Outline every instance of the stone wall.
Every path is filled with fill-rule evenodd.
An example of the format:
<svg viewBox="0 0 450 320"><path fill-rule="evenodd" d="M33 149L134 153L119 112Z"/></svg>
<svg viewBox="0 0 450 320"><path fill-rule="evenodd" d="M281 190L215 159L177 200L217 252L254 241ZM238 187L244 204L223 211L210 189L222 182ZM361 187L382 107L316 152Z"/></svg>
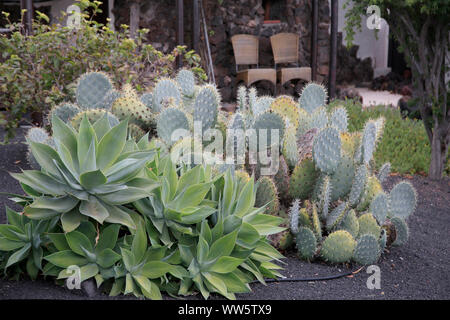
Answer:
<svg viewBox="0 0 450 320"><path fill-rule="evenodd" d="M311 0L278 0L282 11L280 23L272 24L264 24L265 11L263 7L263 0L223 0L220 5L218 0L205 0L205 14L207 21L216 82L222 94L224 101L229 101L235 98L236 86L235 79L236 73L232 47L230 39L233 35L242 33L256 35L260 38L259 59L260 67L274 67L272 52L269 37L280 32L290 32L298 34L300 38L299 53L299 66L309 66L310 62L312 21L311 16ZM176 19L175 1L158 0L144 1L141 7L141 15L140 26L150 29L148 40L158 49L166 52L171 50L176 44ZM328 0L319 0L318 63L318 81L324 81L328 75L329 45L329 32L330 16ZM116 26L129 23L129 12L124 0L116 0L114 12L116 17ZM190 46L191 25L192 23L191 0L185 0L185 43ZM294 94L299 91L301 84L294 81L282 87L278 86L277 94ZM263 81L255 85L260 93L269 93L272 85Z"/></svg>

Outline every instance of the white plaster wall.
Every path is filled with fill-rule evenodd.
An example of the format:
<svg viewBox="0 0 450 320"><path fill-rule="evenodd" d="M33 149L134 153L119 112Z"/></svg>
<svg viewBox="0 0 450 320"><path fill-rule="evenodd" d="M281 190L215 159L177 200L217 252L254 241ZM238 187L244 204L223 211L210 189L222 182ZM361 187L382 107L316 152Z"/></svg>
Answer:
<svg viewBox="0 0 450 320"><path fill-rule="evenodd" d="M359 46L357 57L363 59L371 56L374 70L374 77L384 74L389 73L388 65L389 31L389 27L386 21L382 19L381 24L381 28L378 32L378 38L375 34L375 30L368 29L366 24L367 18L366 16L362 16L361 32L355 34L353 43ZM346 34L344 30L345 22L345 17L346 11L343 7L347 0L339 0L338 25L338 32L342 32L344 45L346 44L345 41Z"/></svg>

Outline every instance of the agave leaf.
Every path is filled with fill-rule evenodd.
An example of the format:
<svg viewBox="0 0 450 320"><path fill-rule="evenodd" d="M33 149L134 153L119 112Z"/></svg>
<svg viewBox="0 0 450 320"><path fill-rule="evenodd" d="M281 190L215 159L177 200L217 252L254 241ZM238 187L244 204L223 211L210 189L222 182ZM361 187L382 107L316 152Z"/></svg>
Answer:
<svg viewBox="0 0 450 320"><path fill-rule="evenodd" d="M87 251L92 252L93 252L93 248L91 243L89 239L82 233L77 231L73 231L66 234L66 239L69 246L72 251L82 256L86 256L85 252L82 248L82 247L86 249Z"/></svg>
<svg viewBox="0 0 450 320"><path fill-rule="evenodd" d="M26 243L21 249L13 253L9 258L5 267L6 270L9 266L10 266L21 261L27 257L31 249L31 243Z"/></svg>
<svg viewBox="0 0 450 320"><path fill-rule="evenodd" d="M173 270L173 266L165 262L159 261L150 261L145 264L140 271L141 274L147 278L152 279L156 279L161 277L167 273Z"/></svg>
<svg viewBox="0 0 450 320"><path fill-rule="evenodd" d="M244 263L244 259L241 259L229 256L221 256L217 261L208 271L224 274L230 273L234 271L243 261Z"/></svg>
<svg viewBox="0 0 450 320"><path fill-rule="evenodd" d="M66 212L61 215L61 221L63 229L66 232L70 232L78 228L83 218L78 209L78 208L75 209L71 211L67 212Z"/></svg>
<svg viewBox="0 0 450 320"><path fill-rule="evenodd" d="M89 143L89 149L87 149L87 153L82 157L84 158L80 158L80 172L85 173L83 172L96 171L97 169L97 161L95 157L96 155L96 144L97 144L95 135L94 137L93 135L90 145ZM77 156L80 157L80 155Z"/></svg>
<svg viewBox="0 0 450 320"><path fill-rule="evenodd" d="M28 207L39 209L48 209L62 213L68 212L74 208L79 202L79 200L75 199L70 196L61 197L57 198L54 198L43 196L34 200L34 202Z"/></svg>
<svg viewBox="0 0 450 320"><path fill-rule="evenodd" d="M0 227L0 236L13 241L27 241L29 240L23 230L13 225L5 225L1 224Z"/></svg>
<svg viewBox="0 0 450 320"><path fill-rule="evenodd" d="M109 248L108 248L101 251L100 252L97 257L97 264L104 268L108 268L112 266L118 261L121 259L121 256Z"/></svg>
<svg viewBox="0 0 450 320"><path fill-rule="evenodd" d="M29 206L24 208L24 212L25 216L31 219L36 220L44 220L52 218L59 215L61 214L59 212L48 209L43 209L33 208Z"/></svg>
<svg viewBox="0 0 450 320"><path fill-rule="evenodd" d="M41 143L30 141L31 152L36 160L44 171L47 172L54 177L60 177L59 172L54 164L54 161L61 163L61 160L57 152L52 148L49 145Z"/></svg>
<svg viewBox="0 0 450 320"><path fill-rule="evenodd" d="M61 233L48 233L47 235L55 246L58 251L61 251L70 250L70 248L68 244L66 239L65 234Z"/></svg>
<svg viewBox="0 0 450 320"><path fill-rule="evenodd" d="M0 236L0 251L12 251L22 247L26 244L26 242L20 241L14 241L4 237Z"/></svg>
<svg viewBox="0 0 450 320"><path fill-rule="evenodd" d="M49 176L39 171L33 170L28 170L21 173L10 173L11 176L22 183L30 187L40 193L44 194L61 195L65 195L66 185L61 183Z"/></svg>
<svg viewBox="0 0 450 320"><path fill-rule="evenodd" d="M103 230L100 235L99 239L96 246L96 250L97 252L101 252L104 250L108 249L112 249L115 247L117 240L120 228L120 225L116 224L112 224L103 229Z"/></svg>
<svg viewBox="0 0 450 320"><path fill-rule="evenodd" d="M126 226L130 228L135 230L136 226L133 220L127 212L123 210L120 206L111 206L107 204L103 205L106 207L108 212L109 212L109 216L105 219L105 222L121 224Z"/></svg>
<svg viewBox="0 0 450 320"><path fill-rule="evenodd" d="M253 207L254 203L254 200L252 204L252 200L254 191L254 184L252 179L250 179L246 184L243 189L239 196L234 213L237 217L243 217L247 212L248 214L249 209Z"/></svg>
<svg viewBox="0 0 450 320"><path fill-rule="evenodd" d="M77 155L79 160L79 164L80 168L85 168L80 171L89 171L94 170L97 168L92 169L92 155L96 156L95 155L96 145L97 144L95 132L92 126L88 120L85 114L82 120L80 126L77 139ZM85 166L85 162L87 163Z"/></svg>
<svg viewBox="0 0 450 320"><path fill-rule="evenodd" d="M97 221L101 223L103 223L105 220L110 214L107 209L97 198L93 196L89 196L89 200L87 201L82 201L79 208L80 213L84 215L92 218Z"/></svg>
<svg viewBox="0 0 450 320"><path fill-rule="evenodd" d="M149 196L149 192L145 190L138 188L130 187L126 187L128 188L107 194L99 195L99 198L103 201L111 205L120 205L134 202L141 199L145 198Z"/></svg>
<svg viewBox="0 0 450 320"><path fill-rule="evenodd" d="M94 130L98 139L101 141L102 137L110 130L111 130L111 126L106 113L99 119L93 125Z"/></svg>
<svg viewBox="0 0 450 320"><path fill-rule="evenodd" d="M216 241L211 245L207 259L209 261L216 259L223 256L229 256L233 250L233 247L234 249L236 242L238 229L222 237Z"/></svg>
<svg viewBox="0 0 450 320"><path fill-rule="evenodd" d="M6 211L7 221L9 224L23 229L24 223L24 217L23 215L18 213L6 206Z"/></svg>
<svg viewBox="0 0 450 320"><path fill-rule="evenodd" d="M94 170L96 171L92 171L84 172L84 173L80 175L80 182L83 187L89 190L102 185L106 183L107 179L100 170Z"/></svg>
<svg viewBox="0 0 450 320"><path fill-rule="evenodd" d="M128 119L115 126L101 138L98 146L97 159L98 168L102 170L106 169L115 163L120 154L121 154L126 142L126 138L128 123Z"/></svg>
<svg viewBox="0 0 450 320"><path fill-rule="evenodd" d="M188 187L185 191L181 193L173 200L167 205L175 209L175 210L179 210L186 207L193 207L198 205L202 202L206 195L209 191L211 187L211 183L199 183L201 184L192 185Z"/></svg>
<svg viewBox="0 0 450 320"><path fill-rule="evenodd" d="M77 144L77 139L76 134L72 128L65 123L57 116L53 115L52 118L52 124L53 136L57 138L71 154L71 158L75 166L76 171L78 168Z"/></svg>
<svg viewBox="0 0 450 320"><path fill-rule="evenodd" d="M63 268L67 268L73 265L82 266L86 264L88 262L86 258L75 253L71 250L67 250L63 251L60 251L49 255L44 257L44 259L48 261L54 265Z"/></svg>

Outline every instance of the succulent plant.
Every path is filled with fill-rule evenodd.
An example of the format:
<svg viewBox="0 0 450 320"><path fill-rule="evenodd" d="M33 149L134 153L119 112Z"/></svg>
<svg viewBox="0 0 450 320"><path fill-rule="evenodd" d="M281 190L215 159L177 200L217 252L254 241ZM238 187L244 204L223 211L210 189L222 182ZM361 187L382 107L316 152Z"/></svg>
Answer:
<svg viewBox="0 0 450 320"><path fill-rule="evenodd" d="M320 253L321 257L326 261L333 263L341 263L349 261L352 258L354 250L356 246L356 242L351 235L351 234L344 230L339 230L332 233L323 241L322 246Z"/></svg>
<svg viewBox="0 0 450 320"><path fill-rule="evenodd" d="M79 78L77 87L76 92L76 97L77 103L83 110L90 109L94 109L99 108L108 92L113 88L110 80L108 76L101 72L89 72L84 74Z"/></svg>
<svg viewBox="0 0 450 320"><path fill-rule="evenodd" d="M352 259L357 263L363 265L369 265L375 263L378 259L381 253L378 238L371 234L365 234L359 238L357 242L356 246L354 250Z"/></svg>
<svg viewBox="0 0 450 320"><path fill-rule="evenodd" d="M172 146L175 141L172 140L172 138L177 138L171 135L178 129L184 129L189 132L190 128L189 121L185 113L181 109L170 107L163 110L159 115L157 121L157 131L158 135L168 146Z"/></svg>
<svg viewBox="0 0 450 320"><path fill-rule="evenodd" d="M175 104L178 105L182 102L181 92L179 86L177 82L171 79L166 78L158 81L153 91L153 95L152 112L158 113L162 111L165 104L169 98L173 98L175 100Z"/></svg>
<svg viewBox="0 0 450 320"><path fill-rule="evenodd" d="M57 219L42 220L38 221L28 219L27 217L6 207L6 216L9 224L4 225L0 225L0 251L7 252L7 256L6 263L4 267L6 274L6 270L22 261L26 261L26 270L32 279L36 279L38 272L42 270L42 258L47 245L50 243L46 233L51 231L56 227Z"/></svg>
<svg viewBox="0 0 450 320"><path fill-rule="evenodd" d="M77 132L56 116L52 119L53 137L56 147L54 148L42 143L30 142L32 154L41 167L41 171L31 170L10 174L23 184L25 191L35 200L24 208L24 214L31 219L50 219L56 216L60 217L65 232L73 231L87 216L101 223L105 222L118 223L134 227L133 221L120 205L145 197L155 187L151 180L146 185L136 184L139 174L145 165L155 155L153 151L145 152L137 151L123 153L126 144L127 128L128 122L124 121L112 128L107 118L103 117L92 125L85 115Z"/></svg>
<svg viewBox="0 0 450 320"><path fill-rule="evenodd" d="M300 96L299 103L300 107L306 110L310 114L317 108L326 105L327 93L325 87L319 84L313 83L309 83L304 87Z"/></svg>
<svg viewBox="0 0 450 320"><path fill-rule="evenodd" d="M50 111L48 117L48 121L51 122L51 120L54 115L57 116L66 123L76 115L81 112L81 109L77 106L73 104L69 103L63 103L61 104L53 107Z"/></svg>
<svg viewBox="0 0 450 320"><path fill-rule="evenodd" d="M266 206L265 213L273 215L278 215L279 207L278 191L277 190L275 184L271 178L264 176L259 179L256 184L256 195L255 204L257 207L261 207Z"/></svg>

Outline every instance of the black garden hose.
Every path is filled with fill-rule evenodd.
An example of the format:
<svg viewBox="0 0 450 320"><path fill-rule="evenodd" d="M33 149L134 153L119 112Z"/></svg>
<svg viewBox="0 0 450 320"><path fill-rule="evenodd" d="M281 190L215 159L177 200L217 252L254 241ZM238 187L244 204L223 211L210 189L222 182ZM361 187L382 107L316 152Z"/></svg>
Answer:
<svg viewBox="0 0 450 320"><path fill-rule="evenodd" d="M352 275L357 273L362 269L357 269L359 270L351 271L345 273L334 275L322 277L308 278L292 278L272 279L265 279L264 281L268 283L271 282L301 282L308 281L306 282L316 281L320 281L337 279L343 277ZM253 281L249 283L261 283L257 280Z"/></svg>

